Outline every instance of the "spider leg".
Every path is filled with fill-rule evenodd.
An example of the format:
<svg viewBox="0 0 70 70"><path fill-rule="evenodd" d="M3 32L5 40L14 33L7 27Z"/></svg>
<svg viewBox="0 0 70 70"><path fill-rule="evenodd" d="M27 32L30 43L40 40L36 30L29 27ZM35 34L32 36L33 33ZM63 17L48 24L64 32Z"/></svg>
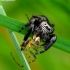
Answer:
<svg viewBox="0 0 70 70"><path fill-rule="evenodd" d="M24 26L18 31L20 32L26 27Z"/></svg>
<svg viewBox="0 0 70 70"><path fill-rule="evenodd" d="M24 27L20 27L22 28L18 31L20 32L26 27L30 25L30 21L24 25L22 26Z"/></svg>
<svg viewBox="0 0 70 70"><path fill-rule="evenodd" d="M16 64L22 68L23 67L25 66L19 64L15 59L13 56L14 55L10 52L13 59L16 63Z"/></svg>
<svg viewBox="0 0 70 70"><path fill-rule="evenodd" d="M30 50L29 52L30 52L32 56L36 59L37 58L34 53Z"/></svg>
<svg viewBox="0 0 70 70"><path fill-rule="evenodd" d="M47 44L45 45L44 50L40 51L40 53L42 53L48 50L53 44L56 40L56 35L52 35L52 36Z"/></svg>
<svg viewBox="0 0 70 70"><path fill-rule="evenodd" d="M32 32L32 28L29 28L29 29L24 37L23 42L21 45L22 47L25 46L26 42L26 41L31 33Z"/></svg>
<svg viewBox="0 0 70 70"><path fill-rule="evenodd" d="M32 31L32 30L31 26L27 32L24 37L24 41L26 41L30 35Z"/></svg>

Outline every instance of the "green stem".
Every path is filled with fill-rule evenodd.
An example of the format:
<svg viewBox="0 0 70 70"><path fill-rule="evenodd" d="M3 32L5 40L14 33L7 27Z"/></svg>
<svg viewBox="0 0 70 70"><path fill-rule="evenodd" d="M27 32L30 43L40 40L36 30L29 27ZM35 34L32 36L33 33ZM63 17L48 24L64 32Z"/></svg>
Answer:
<svg viewBox="0 0 70 70"><path fill-rule="evenodd" d="M10 36L14 44L18 54L24 66L24 68L25 70L32 70L30 69L29 65L23 53L21 52L21 50L20 50L20 45L19 45L18 41L15 35L14 32L12 32L11 30L13 30L12 28L14 27L14 30L17 30L17 29L15 29L15 26L17 26L16 28L18 28L18 27L20 28L23 24L19 23L20 22L14 21L14 20L10 20L10 18L7 19L5 12L2 6L0 6L0 14L2 14L2 15L0 15L0 19L1 21L0 21L0 25L2 25L3 26L4 25L4 27L7 27L8 28L10 26L10 28L8 29L8 32L9 32ZM21 24L20 26L16 25L16 23ZM15 25L11 23L12 22L15 23ZM7 23L10 23L10 24L7 24ZM10 31L9 29L11 29ZM4 16L3 16L4 15ZM12 25L11 25L12 24ZM13 25L13 26L12 26Z"/></svg>

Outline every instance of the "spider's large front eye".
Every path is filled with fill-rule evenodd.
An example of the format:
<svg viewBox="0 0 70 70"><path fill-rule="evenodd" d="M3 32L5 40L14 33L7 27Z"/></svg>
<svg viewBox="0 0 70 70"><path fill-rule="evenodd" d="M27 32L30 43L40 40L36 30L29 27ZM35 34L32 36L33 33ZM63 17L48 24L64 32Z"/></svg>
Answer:
<svg viewBox="0 0 70 70"><path fill-rule="evenodd" d="M49 26L46 26L47 30L49 30L51 29L47 27Z"/></svg>
<svg viewBox="0 0 70 70"><path fill-rule="evenodd" d="M50 31L50 28L47 29Z"/></svg>

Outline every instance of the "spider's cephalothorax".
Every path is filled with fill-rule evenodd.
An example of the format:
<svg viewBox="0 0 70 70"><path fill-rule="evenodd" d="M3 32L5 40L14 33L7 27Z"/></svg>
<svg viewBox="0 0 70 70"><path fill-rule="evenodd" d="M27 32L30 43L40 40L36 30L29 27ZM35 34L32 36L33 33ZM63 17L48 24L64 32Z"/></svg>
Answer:
<svg viewBox="0 0 70 70"><path fill-rule="evenodd" d="M26 34L24 38L24 41L21 46L23 46L26 42L26 41L31 33L36 34L36 35L41 37L40 38L43 42L44 40L44 44L41 46L44 46L44 49L39 53L42 53L49 49L53 44L56 40L56 36L57 35L53 34L54 30L54 25L52 23L51 25L48 19L49 18L44 17L46 16L41 15L39 16L32 16L28 23L23 26L20 31L21 32L25 27L29 26L28 32Z"/></svg>

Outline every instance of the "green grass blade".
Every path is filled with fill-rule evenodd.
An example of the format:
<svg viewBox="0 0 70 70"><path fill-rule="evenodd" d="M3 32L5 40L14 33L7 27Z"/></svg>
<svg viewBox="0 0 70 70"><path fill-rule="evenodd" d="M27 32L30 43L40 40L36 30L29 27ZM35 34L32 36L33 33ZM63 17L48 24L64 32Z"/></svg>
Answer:
<svg viewBox="0 0 70 70"><path fill-rule="evenodd" d="M6 16L0 15L0 25L12 30L18 32L23 25L23 23L16 20L8 17ZM57 41L54 45L54 47L58 48L62 50L70 53L70 49L69 51L70 47L70 41L67 40L58 36L57 39ZM22 34L25 34L26 28L23 32L22 30Z"/></svg>
<svg viewBox="0 0 70 70"><path fill-rule="evenodd" d="M24 24L23 23L18 21L14 19L1 14L0 15L0 25L5 27L13 31L19 32L19 31ZM24 29L25 30L20 33L24 34L26 31L27 29L28 28ZM0 12L2 13L1 9Z"/></svg>
<svg viewBox="0 0 70 70"><path fill-rule="evenodd" d="M6 16L0 15L0 25L4 26L5 27L14 31L18 32L20 29L24 24L23 23L13 19ZM58 36L57 39L57 41L54 45L54 47L59 48L59 49L67 52L70 53L70 41L69 41L64 38L62 38ZM22 34L25 34L26 28L23 32L22 30Z"/></svg>
<svg viewBox="0 0 70 70"><path fill-rule="evenodd" d="M64 38L58 36L57 39L56 43L53 45L55 47L66 52L70 53L70 41Z"/></svg>
<svg viewBox="0 0 70 70"><path fill-rule="evenodd" d="M18 33L19 30L23 25L24 24L18 21L8 17L0 14L0 25L5 27L14 31L17 31Z"/></svg>
<svg viewBox="0 0 70 70"><path fill-rule="evenodd" d="M8 29L8 32L9 32L10 36L15 46L16 49L19 56L24 66L24 68L25 70L31 70L28 63L23 53L21 52L21 50L20 50L20 44L18 43L18 41L15 35L14 32L12 32L11 30ZM2 6L0 6L0 14L5 15L6 16L5 12ZM0 23L2 24L4 23L6 25L8 26L7 23L10 23L8 22L6 23L6 21L5 22L3 22L3 20L2 20L0 18L1 22ZM3 23L1 23L2 21ZM19 22L18 22L19 25ZM2 17L1 17L2 18ZM4 19L4 18L3 18ZM10 21L11 22L11 21ZM5 23L6 23L6 24ZM10 24L9 24L10 25Z"/></svg>

